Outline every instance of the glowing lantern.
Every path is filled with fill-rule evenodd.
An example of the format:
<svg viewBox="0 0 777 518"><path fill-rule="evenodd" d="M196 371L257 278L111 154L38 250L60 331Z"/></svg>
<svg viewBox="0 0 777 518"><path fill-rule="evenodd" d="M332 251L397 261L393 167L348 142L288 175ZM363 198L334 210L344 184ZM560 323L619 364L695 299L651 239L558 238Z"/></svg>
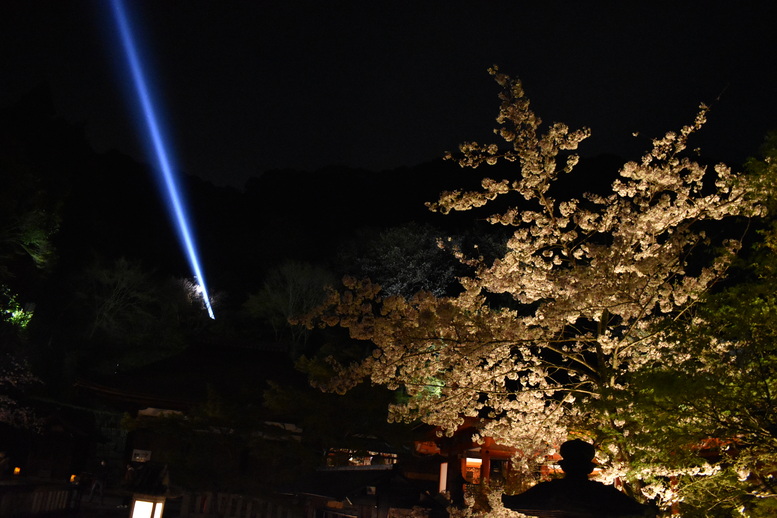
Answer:
<svg viewBox="0 0 777 518"><path fill-rule="evenodd" d="M161 518L162 516L165 500L165 496L135 494L133 498L131 518Z"/></svg>
<svg viewBox="0 0 777 518"><path fill-rule="evenodd" d="M466 460L464 472L464 476L468 483L473 484L480 484L481 474L482 459L476 458L467 457Z"/></svg>

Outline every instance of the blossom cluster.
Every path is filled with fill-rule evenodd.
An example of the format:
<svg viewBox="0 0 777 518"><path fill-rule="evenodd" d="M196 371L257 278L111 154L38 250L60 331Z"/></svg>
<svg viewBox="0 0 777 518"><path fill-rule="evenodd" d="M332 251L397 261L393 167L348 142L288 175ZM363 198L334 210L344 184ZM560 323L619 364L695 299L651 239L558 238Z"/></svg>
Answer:
<svg viewBox="0 0 777 518"><path fill-rule="evenodd" d="M561 174L573 174L579 158L573 152L590 134L589 129L573 130L559 122L545 128L532 110L521 83L493 69L492 74L503 89L496 131L508 147L470 142L462 145L456 158L463 168L505 160L516 163L514 178L484 178L478 191L446 191L429 208L443 213L486 207L499 198L520 200L489 216L489 222L512 229L505 255L492 262L468 258L476 273L461 280L462 293L442 298L421 292L410 298L381 296L380 287L366 281L346 280L346 291L333 293L316 314L321 323L349 328L352 337L374 343L373 355L350 365L335 364L338 374L325 388L343 391L363 380L405 391L409 398L389 408L392 420L421 420L451 435L466 417L486 417L481 434L518 450L518 466L550 451L574 430L587 430L595 439L602 430L614 430L621 439L629 433L627 422L617 419L619 408L628 403L630 374L670 354L685 355L684 347L661 332L664 323L691 308L724 273L741 244L736 239L716 240L706 232L711 223L734 217L753 217L764 213L756 191L724 164L711 169L685 156L689 138L705 124L707 108L702 105L693 123L653 141L652 148L638 161L624 163L607 194L588 193L558 200L553 188ZM607 476L622 476L629 471L629 453L622 439ZM646 485L647 496L672 501L669 489ZM493 295L508 296L511 304L495 304Z"/></svg>

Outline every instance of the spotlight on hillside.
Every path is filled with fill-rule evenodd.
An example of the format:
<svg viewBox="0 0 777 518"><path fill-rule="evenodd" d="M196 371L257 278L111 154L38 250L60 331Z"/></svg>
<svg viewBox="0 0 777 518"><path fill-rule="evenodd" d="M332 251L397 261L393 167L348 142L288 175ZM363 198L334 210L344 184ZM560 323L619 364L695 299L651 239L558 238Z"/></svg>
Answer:
<svg viewBox="0 0 777 518"><path fill-rule="evenodd" d="M178 232L179 238L189 261L190 266L199 286L210 318L215 318L210 299L205 283L197 251L180 191L177 176L171 164L170 156L166 147L160 122L157 116L130 24L122 0L111 0L112 10L133 83L135 96L140 109L148 144L148 151L156 165L156 171L160 175L166 196L167 205Z"/></svg>

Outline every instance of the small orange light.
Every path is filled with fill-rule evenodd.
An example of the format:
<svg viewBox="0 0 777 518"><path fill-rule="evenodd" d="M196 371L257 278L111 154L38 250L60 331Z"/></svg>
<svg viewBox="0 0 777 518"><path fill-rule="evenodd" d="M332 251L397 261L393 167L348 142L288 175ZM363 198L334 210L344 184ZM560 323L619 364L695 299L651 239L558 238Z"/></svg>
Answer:
<svg viewBox="0 0 777 518"><path fill-rule="evenodd" d="M19 475L21 471L21 468L19 467L15 467L13 471L14 476L15 475Z"/></svg>
<svg viewBox="0 0 777 518"><path fill-rule="evenodd" d="M75 483L78 475L72 474L69 479L70 483Z"/></svg>

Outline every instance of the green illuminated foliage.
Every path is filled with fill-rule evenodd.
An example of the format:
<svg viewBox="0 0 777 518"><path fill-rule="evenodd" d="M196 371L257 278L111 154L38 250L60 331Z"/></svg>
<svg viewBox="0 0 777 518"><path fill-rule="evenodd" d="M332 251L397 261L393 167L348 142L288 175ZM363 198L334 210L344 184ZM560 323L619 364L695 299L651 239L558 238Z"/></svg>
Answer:
<svg viewBox="0 0 777 518"><path fill-rule="evenodd" d="M13 155L10 151L3 153L4 149L0 145L0 183L3 187L0 191L0 282L14 276L16 268L23 267L27 261L40 270L52 265L55 254L52 238L59 227L59 202L47 192L42 179L25 163L24 159Z"/></svg>
<svg viewBox="0 0 777 518"><path fill-rule="evenodd" d="M32 317L32 311L26 311L18 301L17 296L13 294L7 286L0 285L0 319L18 329L25 329Z"/></svg>
<svg viewBox="0 0 777 518"><path fill-rule="evenodd" d="M662 465L681 473L676 487L685 516L773 516L777 505L777 321L777 220L774 211L756 234L757 239L734 265L724 286L677 320L676 325L666 330L667 339L683 345L672 354L665 354L650 364L636 377L634 386L635 404L629 409L633 423L631 440L640 445L644 461ZM777 137L770 135L761 158L748 161L749 178L765 194L765 203L772 209L777 208L773 187L777 182ZM712 470L710 476L700 477L692 473L692 466L703 467L705 461Z"/></svg>

